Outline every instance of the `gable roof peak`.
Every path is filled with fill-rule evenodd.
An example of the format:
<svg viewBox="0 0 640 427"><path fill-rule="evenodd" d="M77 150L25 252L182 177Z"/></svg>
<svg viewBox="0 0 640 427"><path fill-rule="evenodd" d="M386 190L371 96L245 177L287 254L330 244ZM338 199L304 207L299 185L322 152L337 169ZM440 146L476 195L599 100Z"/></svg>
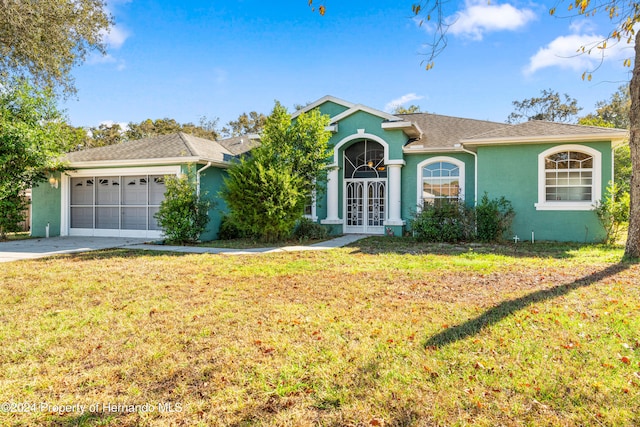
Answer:
<svg viewBox="0 0 640 427"><path fill-rule="evenodd" d="M312 110L317 107L327 102L332 102L336 104L340 105L348 109L352 108L355 104L339 98L330 95L326 95L321 98L315 101L292 113L291 116L293 119L302 113L305 113Z"/></svg>

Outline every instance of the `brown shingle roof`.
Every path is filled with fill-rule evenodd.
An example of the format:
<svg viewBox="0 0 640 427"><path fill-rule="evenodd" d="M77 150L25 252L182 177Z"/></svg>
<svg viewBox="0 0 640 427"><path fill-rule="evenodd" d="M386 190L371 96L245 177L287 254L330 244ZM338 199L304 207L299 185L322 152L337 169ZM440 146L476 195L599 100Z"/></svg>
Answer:
<svg viewBox="0 0 640 427"><path fill-rule="evenodd" d="M259 135L255 134L250 134L241 136L229 138L216 141L224 147L234 155L239 155L243 154L260 145L260 140Z"/></svg>
<svg viewBox="0 0 640 427"><path fill-rule="evenodd" d="M226 162L232 153L217 142L180 132L172 134L155 136L138 140L129 141L119 144L102 147L98 147L66 154L66 160L72 163L126 160L171 159L182 158L197 158L204 161Z"/></svg>
<svg viewBox="0 0 640 427"><path fill-rule="evenodd" d="M447 150L453 149L457 144L474 145L509 143L521 143L547 141L561 141L574 140L579 141L610 140L616 142L620 142L628 137L628 131L617 129L559 123L543 121L530 121L514 125L509 124L425 113L396 115L404 120L414 122L422 129L423 133L421 138L409 142L405 147L409 150L424 150L428 151Z"/></svg>
<svg viewBox="0 0 640 427"><path fill-rule="evenodd" d="M504 128L498 129L467 137L463 142L471 144L495 142L509 142L547 140L586 139L594 140L599 138L605 140L613 139L617 140L626 138L628 133L626 130L620 129L598 127L569 124L535 120L532 120Z"/></svg>
<svg viewBox="0 0 640 427"><path fill-rule="evenodd" d="M512 127L511 125L495 122L447 116L427 113L416 113L412 114L399 114L397 116L407 121L415 122L423 132L422 137L407 144L407 148L424 149L451 149L463 139L478 134Z"/></svg>

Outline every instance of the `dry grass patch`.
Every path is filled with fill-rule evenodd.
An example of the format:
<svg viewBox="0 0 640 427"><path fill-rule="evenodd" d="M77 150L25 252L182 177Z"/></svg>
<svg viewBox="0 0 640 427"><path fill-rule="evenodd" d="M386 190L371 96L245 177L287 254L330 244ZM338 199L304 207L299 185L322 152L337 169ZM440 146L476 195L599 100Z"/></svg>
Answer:
<svg viewBox="0 0 640 427"><path fill-rule="evenodd" d="M97 405L94 411L55 413L53 406L26 412L0 412L0 423L10 425L111 425L115 426L208 425L352 425L414 426L435 425L640 425L640 293L638 264L620 264L621 250L578 246L532 254L511 253L512 247L440 247L448 254L434 253L435 248L369 239L348 248L324 252L283 253L242 257L159 254L120 250L4 264L0 285L0 402L60 405Z"/></svg>

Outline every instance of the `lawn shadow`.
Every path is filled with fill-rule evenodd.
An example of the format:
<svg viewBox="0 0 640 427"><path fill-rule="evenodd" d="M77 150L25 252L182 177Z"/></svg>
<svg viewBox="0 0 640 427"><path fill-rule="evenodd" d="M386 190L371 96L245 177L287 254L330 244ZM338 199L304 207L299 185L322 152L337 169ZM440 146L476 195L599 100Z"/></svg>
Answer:
<svg viewBox="0 0 640 427"><path fill-rule="evenodd" d="M547 289L540 290L515 299L505 301L491 308L480 315L461 324L446 329L428 338L424 344L424 348L439 348L475 335L484 329L499 322L503 319L533 304L559 297L577 289L590 286L606 278L631 268L632 263L626 262L612 265L603 270L578 279L570 283L560 285Z"/></svg>
<svg viewBox="0 0 640 427"><path fill-rule="evenodd" d="M50 256L25 260L31 262L48 262L57 259L65 259L75 261L89 261L102 259L107 260L117 258L155 257L164 257L168 256L175 257L180 257L187 256L192 254L184 252L147 250L143 250L122 248L112 248L108 249L102 249L83 252L56 254Z"/></svg>
<svg viewBox="0 0 640 427"><path fill-rule="evenodd" d="M89 411L76 416L69 416L50 418L48 422L44 425L51 427L77 427L103 425L111 425L122 414L116 413L106 413L101 411L91 412Z"/></svg>
<svg viewBox="0 0 640 427"><path fill-rule="evenodd" d="M390 253L405 255L454 255L481 254L500 255L521 258L544 258L565 259L575 257L577 252L583 249L594 248L601 248L605 250L619 250L622 257L623 246L615 247L591 243L555 242L540 242L532 243L527 241L515 243L511 242L495 243L475 243L471 242L449 243L440 243L420 242L410 237L371 236L348 245L347 248L352 249L352 253L359 253L371 255Z"/></svg>

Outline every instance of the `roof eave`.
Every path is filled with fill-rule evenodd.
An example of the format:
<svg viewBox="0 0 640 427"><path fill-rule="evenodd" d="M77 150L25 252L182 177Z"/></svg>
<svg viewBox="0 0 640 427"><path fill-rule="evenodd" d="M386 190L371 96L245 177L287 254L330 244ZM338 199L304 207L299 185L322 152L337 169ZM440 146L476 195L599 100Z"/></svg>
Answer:
<svg viewBox="0 0 640 427"><path fill-rule="evenodd" d="M403 154L414 154L437 153L461 153L465 151L461 149L453 147L418 147L414 148L410 147L403 147Z"/></svg>
<svg viewBox="0 0 640 427"><path fill-rule="evenodd" d="M229 162L222 161L218 159L210 159L192 156L192 157L159 158L147 159L106 160L88 161L76 161L78 162L69 161L68 164L71 168L97 168L102 167L106 168L113 167L129 167L140 166L163 165L188 164L191 163L205 164L211 161L211 165L227 168L231 165Z"/></svg>
<svg viewBox="0 0 640 427"><path fill-rule="evenodd" d="M390 122L383 122L381 126L383 130L394 130L392 129L402 130L405 134L411 138L421 138L423 133L420 127L416 124L412 122L406 121L392 121Z"/></svg>
<svg viewBox="0 0 640 427"><path fill-rule="evenodd" d="M301 109L296 111L291 114L291 119L295 118L301 114L301 113L305 113L312 110L317 107L327 102L332 102L336 104L340 105L348 109L352 108L355 104L330 95L327 95L323 97L306 106Z"/></svg>
<svg viewBox="0 0 640 427"><path fill-rule="evenodd" d="M592 134L590 135L544 135L538 136L516 137L490 138L479 138L461 139L461 144L469 146L496 145L523 144L534 144L548 142L584 142L607 141L611 141L613 145L623 143L628 137L628 135L612 134Z"/></svg>

